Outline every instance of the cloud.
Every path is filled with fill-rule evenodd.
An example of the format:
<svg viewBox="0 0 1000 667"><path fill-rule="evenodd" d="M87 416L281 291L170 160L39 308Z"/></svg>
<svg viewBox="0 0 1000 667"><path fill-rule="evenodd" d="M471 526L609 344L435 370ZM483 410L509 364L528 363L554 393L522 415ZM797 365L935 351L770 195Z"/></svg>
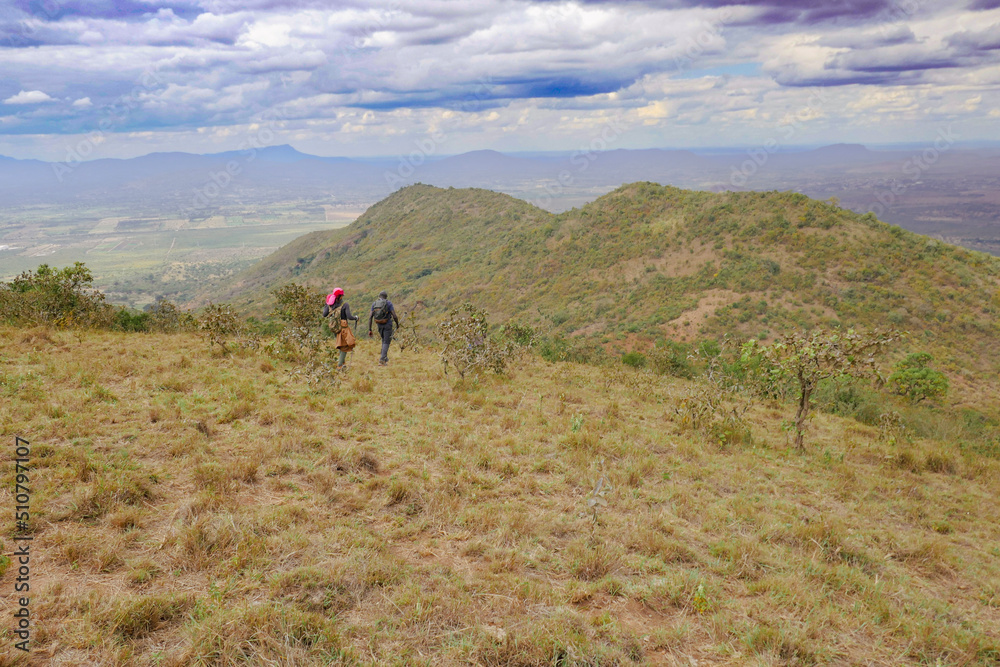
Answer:
<svg viewBox="0 0 1000 667"><path fill-rule="evenodd" d="M50 21L57 21L68 17L111 18L123 20L136 20L160 10L165 9L182 16L195 16L201 12L197 0L175 2L160 0L137 1L133 0L16 0L15 5L34 18Z"/></svg>
<svg viewBox="0 0 1000 667"><path fill-rule="evenodd" d="M890 16L900 11L898 0L843 0L839 2L828 2L804 3L799 0L675 0L667 3L651 2L647 3L663 6L697 8L746 7L755 9L753 19L745 22L754 25L773 25L790 24L815 25L829 22L852 23L866 23L876 18Z"/></svg>
<svg viewBox="0 0 1000 667"><path fill-rule="evenodd" d="M904 46L879 48L861 51L852 51L836 55L827 62L826 67L832 71L847 71L857 73L896 72L911 72L932 69L958 67L962 63L950 53L928 48L922 45L902 45Z"/></svg>
<svg viewBox="0 0 1000 667"><path fill-rule="evenodd" d="M0 127L0 134L35 134L42 143L55 134L90 131L110 115L114 133L200 132L224 140L226 128L240 128L265 111L285 113L294 137L346 134L361 146L368 131L383 141L424 131L427 123L459 123L464 141L475 141L475 123L487 123L509 141L519 132L530 132L524 142L565 140L608 114L627 114L640 132L662 132L663 141L674 128L699 128L681 138L704 136L713 125L723 137L728 128L762 128L792 116L849 129L860 123L854 100L871 101L877 111L865 110L864 124L876 115L900 118L918 113L986 116L1000 88L1000 0L970 0L965 7L908 0L845 0L839 3L803 3L799 0L466 0L460 3L438 0L62 0L15 0L0 28L9 37L0 57L9 100L25 100ZM812 86L829 89L838 106L799 114ZM898 94L931 87L940 98ZM23 97L58 90L59 100ZM869 93L893 90L886 98Z"/></svg>
<svg viewBox="0 0 1000 667"><path fill-rule="evenodd" d="M918 41L911 27L904 25L884 26L874 30L842 32L834 33L823 37L820 41L823 46L856 50L862 50L902 44L911 44Z"/></svg>
<svg viewBox="0 0 1000 667"><path fill-rule="evenodd" d="M21 90L19 93L8 98L3 101L4 104L13 105L23 105L36 104L56 101L47 94L39 90L27 91Z"/></svg>
<svg viewBox="0 0 1000 667"><path fill-rule="evenodd" d="M948 44L966 52L989 51L1000 50L1000 22L982 31L964 31L953 35L948 38Z"/></svg>

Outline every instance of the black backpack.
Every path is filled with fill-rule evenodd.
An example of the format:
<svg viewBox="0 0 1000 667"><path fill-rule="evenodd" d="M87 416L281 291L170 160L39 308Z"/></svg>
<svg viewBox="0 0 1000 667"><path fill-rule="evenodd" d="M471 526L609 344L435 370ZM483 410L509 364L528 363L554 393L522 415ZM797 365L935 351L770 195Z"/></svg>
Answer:
<svg viewBox="0 0 1000 667"><path fill-rule="evenodd" d="M379 324L383 324L388 322L391 316L389 301L387 299L379 298L372 304L372 311L374 315L374 321Z"/></svg>

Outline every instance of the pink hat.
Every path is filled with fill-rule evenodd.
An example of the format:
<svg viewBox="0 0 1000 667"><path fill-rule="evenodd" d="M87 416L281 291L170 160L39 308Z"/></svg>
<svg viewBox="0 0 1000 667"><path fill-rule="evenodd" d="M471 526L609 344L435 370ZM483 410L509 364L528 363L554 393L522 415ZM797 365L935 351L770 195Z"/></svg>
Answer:
<svg viewBox="0 0 1000 667"><path fill-rule="evenodd" d="M337 297L344 295L344 290L338 287L334 289L332 293L327 296L326 301L326 305L332 306L336 301Z"/></svg>

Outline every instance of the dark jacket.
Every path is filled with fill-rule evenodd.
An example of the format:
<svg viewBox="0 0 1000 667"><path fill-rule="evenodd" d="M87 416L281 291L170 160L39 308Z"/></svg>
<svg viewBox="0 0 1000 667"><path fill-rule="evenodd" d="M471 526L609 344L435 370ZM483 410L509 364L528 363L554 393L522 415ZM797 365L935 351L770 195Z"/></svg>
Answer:
<svg viewBox="0 0 1000 667"><path fill-rule="evenodd" d="M342 306L341 315L341 320L354 321L359 321L358 317L352 315L349 306L346 302L340 302L339 304L335 303L333 307L325 304L322 311L322 316L325 318L330 315L331 310L335 309L340 306Z"/></svg>
<svg viewBox="0 0 1000 667"><path fill-rule="evenodd" d="M390 323L391 321L395 321L396 326L399 327L399 321L392 302L387 300L388 304L388 307L391 318L390 322L379 324L380 328ZM370 310L369 324L368 328L371 332L375 313L374 302Z"/></svg>

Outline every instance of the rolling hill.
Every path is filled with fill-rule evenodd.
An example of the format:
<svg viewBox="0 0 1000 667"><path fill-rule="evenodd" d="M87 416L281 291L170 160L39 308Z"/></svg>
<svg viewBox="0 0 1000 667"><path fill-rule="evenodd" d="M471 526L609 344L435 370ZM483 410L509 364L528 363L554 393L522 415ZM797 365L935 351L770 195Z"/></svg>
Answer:
<svg viewBox="0 0 1000 667"><path fill-rule="evenodd" d="M485 308L496 322L515 318L551 334L616 349L645 348L667 338L684 341L737 335L767 340L783 332L814 327L893 327L911 332L910 347L930 351L968 390L963 396L978 403L986 386L993 386L998 368L992 351L1000 341L1000 259L962 249L796 193L764 192L697 192L639 182L618 189L583 207L555 215L508 196L483 190L410 186L376 204L346 229L310 234L275 252L208 299L232 301L261 315L268 308L271 289L293 280L323 291L342 285L355 306L363 308L384 287L402 305L424 302L431 318L466 300Z"/></svg>

